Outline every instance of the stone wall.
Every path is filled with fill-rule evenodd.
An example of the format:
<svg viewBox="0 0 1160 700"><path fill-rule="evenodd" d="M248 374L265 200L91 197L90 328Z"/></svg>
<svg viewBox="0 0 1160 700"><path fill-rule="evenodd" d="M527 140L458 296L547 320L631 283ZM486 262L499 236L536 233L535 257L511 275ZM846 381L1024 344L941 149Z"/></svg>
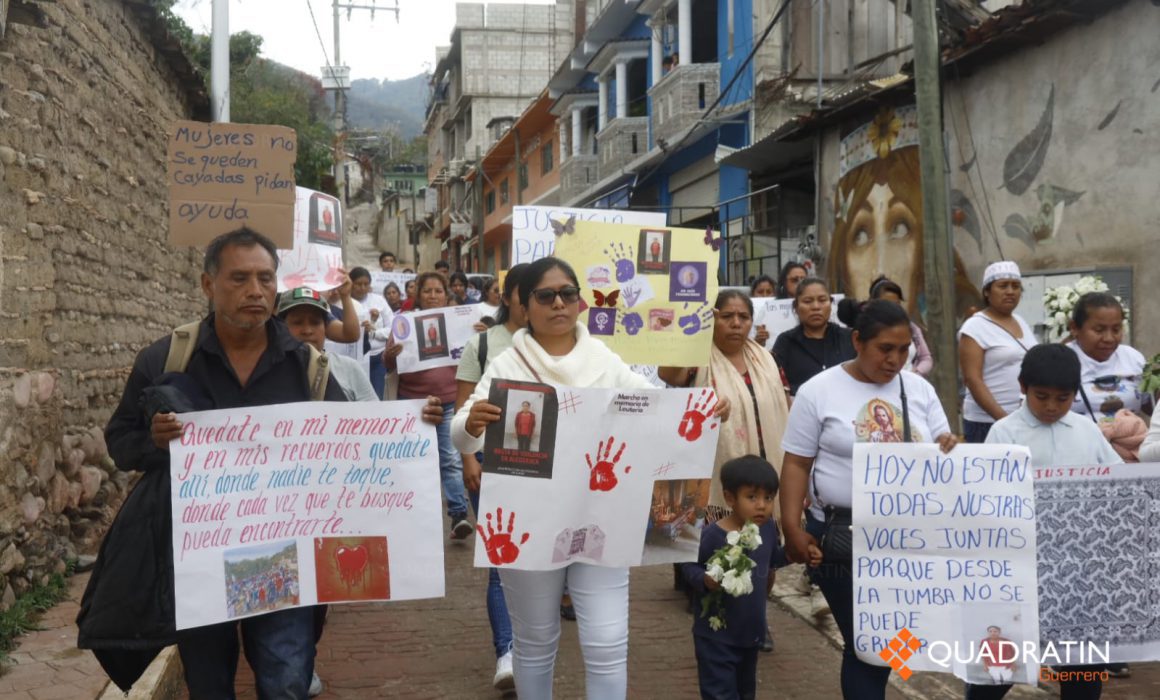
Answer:
<svg viewBox="0 0 1160 700"><path fill-rule="evenodd" d="M165 129L170 119L187 118L203 107L179 77L184 66L161 48L175 45L159 35L156 17L148 6L111 0L60 0L42 5L48 16L47 28L10 25L0 45L0 206L6 215L0 220L0 608L81 553L93 552L131 482L129 474L117 472L106 452L102 433L138 350L181 323L198 316L204 308L198 289L199 251L170 248L166 242Z"/></svg>

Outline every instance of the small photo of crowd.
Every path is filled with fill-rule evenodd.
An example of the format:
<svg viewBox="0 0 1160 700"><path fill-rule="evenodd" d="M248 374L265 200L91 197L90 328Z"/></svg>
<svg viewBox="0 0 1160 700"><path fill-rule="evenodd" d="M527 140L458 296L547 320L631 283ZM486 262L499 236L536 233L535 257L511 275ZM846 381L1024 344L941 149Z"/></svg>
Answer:
<svg viewBox="0 0 1160 700"><path fill-rule="evenodd" d="M230 550L224 552L226 595L229 617L237 618L299 605L299 573L296 541L286 541Z"/></svg>

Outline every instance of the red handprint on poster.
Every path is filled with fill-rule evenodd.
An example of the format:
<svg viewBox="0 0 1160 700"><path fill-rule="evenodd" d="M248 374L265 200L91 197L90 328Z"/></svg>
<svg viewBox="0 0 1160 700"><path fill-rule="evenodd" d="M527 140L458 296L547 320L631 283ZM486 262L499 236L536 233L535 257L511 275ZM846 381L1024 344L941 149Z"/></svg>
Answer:
<svg viewBox="0 0 1160 700"><path fill-rule="evenodd" d="M704 423L716 408L718 402L714 392L704 389L694 404L693 394L688 395L686 406L686 411L682 418L678 427L678 434L690 442L694 442L702 436ZM712 423L710 429L715 428L718 424Z"/></svg>
<svg viewBox="0 0 1160 700"><path fill-rule="evenodd" d="M610 457L616 439L610 435L607 441L601 441L595 453L596 463L593 464L592 455L585 454L590 471L590 481L589 486L591 491L610 491L618 485L618 479L615 473L615 469L626 447L626 443L622 443L615 455ZM631 470L631 466L626 466L624 470L627 475Z"/></svg>
<svg viewBox="0 0 1160 700"><path fill-rule="evenodd" d="M519 557L520 547L528 541L530 534L525 532L520 539L518 544L512 541L514 526L515 512L510 512L506 531L504 531L502 507L497 507L494 528L491 513L486 514L487 529L486 534L483 527L477 523L476 528L484 544L488 558L492 564L497 565L511 564Z"/></svg>

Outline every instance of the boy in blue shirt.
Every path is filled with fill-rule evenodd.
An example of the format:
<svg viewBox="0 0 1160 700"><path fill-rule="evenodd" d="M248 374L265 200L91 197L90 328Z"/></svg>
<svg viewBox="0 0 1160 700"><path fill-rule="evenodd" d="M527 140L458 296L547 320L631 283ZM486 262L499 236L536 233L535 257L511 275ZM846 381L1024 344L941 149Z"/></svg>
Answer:
<svg viewBox="0 0 1160 700"><path fill-rule="evenodd" d="M996 422L985 439L986 444L1012 444L1026 446L1030 451L1032 467L1077 466L1120 464L1122 460L1090 417L1072 412L1071 408L1081 383L1081 369L1077 353L1060 343L1033 346L1023 358L1019 378L1020 387L1025 396L1024 404L1016 411ZM1060 683L1061 698L1100 698L1102 683L1097 676L1094 680L1065 680ZM1011 684L987 685L967 684L966 700L999 700L1011 688ZM1067 666L1056 669L1062 671L1101 671L1104 666Z"/></svg>
<svg viewBox="0 0 1160 700"><path fill-rule="evenodd" d="M750 700L755 698L757 657L766 631L766 599L774 580L773 569L784 564L784 555L780 542L780 534L771 516L779 485L777 473L771 464L762 458L751 455L728 461L722 467L720 476L725 502L732 511L729 515L703 528L697 563L683 564L682 572L689 587L696 595L693 635L701 695L704 700ZM746 554L756 563L751 571L753 591L738 597L723 595L724 628L715 631L709 626L708 617L700 615L702 600L708 591L717 590L722 585L706 574L706 562L718 550L726 546L729 533L739 531L749 521L758 526L762 544Z"/></svg>

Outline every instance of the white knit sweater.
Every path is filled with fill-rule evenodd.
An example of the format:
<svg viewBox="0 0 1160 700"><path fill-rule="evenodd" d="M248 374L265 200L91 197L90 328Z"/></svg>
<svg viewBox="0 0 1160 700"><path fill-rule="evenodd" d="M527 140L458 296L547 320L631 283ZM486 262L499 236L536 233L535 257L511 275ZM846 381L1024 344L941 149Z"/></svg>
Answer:
<svg viewBox="0 0 1160 700"><path fill-rule="evenodd" d="M638 389L655 388L646 378L633 372L627 364L601 342L591 337L584 325L576 324L576 346L565 356L555 357L548 354L525 329L518 330L513 337L513 347L490 361L474 392L454 417L451 428L452 439L457 449L464 453L472 453L482 450L485 436L473 437L466 432L467 416L474 402L487 399L492 381L502 379L536 382L536 378L515 350L519 351L544 382L559 386Z"/></svg>

